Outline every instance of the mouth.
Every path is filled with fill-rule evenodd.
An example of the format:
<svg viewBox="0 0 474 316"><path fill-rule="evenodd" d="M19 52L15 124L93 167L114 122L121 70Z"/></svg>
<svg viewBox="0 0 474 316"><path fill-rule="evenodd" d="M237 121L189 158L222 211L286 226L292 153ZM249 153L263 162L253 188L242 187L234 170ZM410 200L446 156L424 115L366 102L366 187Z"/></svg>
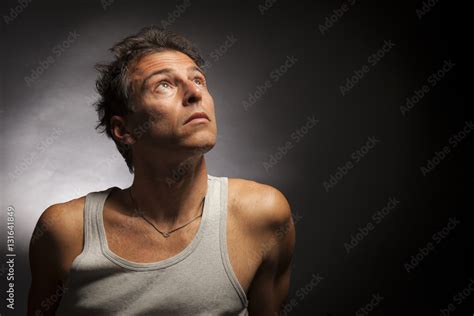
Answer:
<svg viewBox="0 0 474 316"><path fill-rule="evenodd" d="M199 122L206 122L210 121L210 120L206 113L202 112L197 112L193 114L185 121L184 125L185 124L192 122L194 123L194 122L198 123Z"/></svg>

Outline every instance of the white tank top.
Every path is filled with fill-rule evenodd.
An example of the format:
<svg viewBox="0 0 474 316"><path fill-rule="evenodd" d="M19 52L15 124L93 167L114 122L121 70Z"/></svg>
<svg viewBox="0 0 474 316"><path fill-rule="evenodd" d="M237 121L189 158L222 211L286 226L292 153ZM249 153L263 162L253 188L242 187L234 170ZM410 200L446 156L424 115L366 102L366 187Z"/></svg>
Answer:
<svg viewBox="0 0 474 316"><path fill-rule="evenodd" d="M84 211L84 250L73 262L65 285L65 291L56 314L69 316L82 315L248 315L248 299L231 266L228 254L226 236L228 178L208 175L208 187L199 228L194 238L188 246L176 255L161 261L150 263L140 263L129 261L116 255L108 248L103 219L103 208L106 200L113 187L100 191L87 193Z"/></svg>

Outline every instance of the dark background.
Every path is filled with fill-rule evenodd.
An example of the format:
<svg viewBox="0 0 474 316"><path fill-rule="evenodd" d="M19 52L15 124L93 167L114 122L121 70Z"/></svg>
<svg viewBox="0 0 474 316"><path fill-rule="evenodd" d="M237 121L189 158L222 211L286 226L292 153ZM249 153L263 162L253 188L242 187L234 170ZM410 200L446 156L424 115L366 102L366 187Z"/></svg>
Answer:
<svg viewBox="0 0 474 316"><path fill-rule="evenodd" d="M217 145L206 157L209 174L251 179L277 187L286 195L294 212L300 219L296 222L297 241L294 258L290 296L295 304L287 307L287 315L355 315L377 295L384 298L367 315L441 315L451 302L455 308L449 315L473 315L474 289L459 305L453 296L467 288L474 275L468 269L474 263L467 255L473 252L472 222L466 217L472 206L473 172L473 130L454 148L450 142L473 118L465 112L467 83L459 79L465 70L454 35L468 30L444 18L452 11L441 1L357 1L323 33L317 28L347 1L271 1L263 15L259 9L265 1L193 1L138 1L111 0L107 1L27 1L14 19L4 20L20 2L2 1L1 135L2 249L6 253L6 211L9 204L15 207L15 284L16 306L14 314L24 315L30 278L27 251L34 225L47 206L114 185L126 188L133 179L112 141L94 131L97 118L92 106L96 96L94 63L111 59L107 49L117 41L147 25L168 21L168 28L193 40L209 62L208 79L215 101L219 132ZM396 44L343 96L339 88L384 45L385 40ZM401 108L449 59L455 65L403 116ZM380 140L328 191L323 186L370 138ZM246 110L243 105L286 60L289 55L298 60ZM375 227L348 253L343 245L371 222ZM380 223L374 224L373 215L384 207L391 196L400 202ZM435 247L409 273L404 266L431 241ZM306 124L308 115L320 120L296 143L291 135ZM446 146L451 150L424 176L421 170ZM293 144L270 169L263 167L288 140ZM1 261L2 313L7 312L5 300L6 278L5 257ZM420 19L416 14L426 2L433 5ZM445 237L437 244L432 236L444 229ZM459 222L451 231L445 228L453 217ZM322 280L313 287L311 281L318 273ZM43 68L42 73L33 80L33 71ZM227 37L235 40L224 50ZM71 31L79 35L75 38L67 42ZM46 67L40 66L48 59L53 61ZM178 17L168 19L174 11ZM456 16L464 9L456 8Z"/></svg>

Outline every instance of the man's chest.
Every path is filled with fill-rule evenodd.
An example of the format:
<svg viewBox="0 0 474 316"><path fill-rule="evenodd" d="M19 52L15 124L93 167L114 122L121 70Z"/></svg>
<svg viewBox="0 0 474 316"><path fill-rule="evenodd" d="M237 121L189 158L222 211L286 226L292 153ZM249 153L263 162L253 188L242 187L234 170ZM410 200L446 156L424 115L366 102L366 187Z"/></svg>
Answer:
<svg viewBox="0 0 474 316"><path fill-rule="evenodd" d="M123 225L124 220L113 215L114 211L106 208L104 219L105 234L109 249L117 255L129 261L144 263L156 262L170 258L177 255L190 244L195 237L200 226L200 221L194 222L181 232L178 231L174 238L159 238L158 233L148 226L138 218L132 220L128 219L127 225ZM254 234L250 234L245 229L246 224L244 218L237 215L238 209L231 200L228 205L226 227L227 250L231 266L243 289L247 293L257 270L260 265L262 256L265 250L265 241L258 239ZM158 249L161 251L150 251L150 249Z"/></svg>

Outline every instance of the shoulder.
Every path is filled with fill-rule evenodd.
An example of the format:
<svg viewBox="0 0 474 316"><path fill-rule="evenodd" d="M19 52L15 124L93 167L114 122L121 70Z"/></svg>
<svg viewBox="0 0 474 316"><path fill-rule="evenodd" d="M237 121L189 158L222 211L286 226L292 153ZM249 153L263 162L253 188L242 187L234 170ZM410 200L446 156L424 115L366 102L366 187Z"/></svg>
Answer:
<svg viewBox="0 0 474 316"><path fill-rule="evenodd" d="M251 180L236 178L228 178L229 190L229 202L232 207L233 216L237 217L247 228L248 232L252 231L257 233L264 238L268 238L277 234L294 230L291 207L287 198L279 189L270 185Z"/></svg>
<svg viewBox="0 0 474 316"><path fill-rule="evenodd" d="M53 204L46 208L41 214L37 222L30 240L30 260L42 260L41 257L47 254L52 269L56 269L61 279L65 275L68 269L70 262L72 262L77 254L81 252L83 241L83 210L85 202L85 196L65 202Z"/></svg>
<svg viewBox="0 0 474 316"><path fill-rule="evenodd" d="M278 189L270 185L250 180L234 178L229 178L229 198L231 206L229 210L239 223L240 231L246 236L252 236L256 250L261 256L261 263L268 267L279 269L288 265L291 259L293 253L296 240L295 226L292 211L289 203L285 195Z"/></svg>
<svg viewBox="0 0 474 316"><path fill-rule="evenodd" d="M80 236L83 234L77 232L83 227L78 227L80 212L81 207L83 206L84 198L80 198L63 203L53 204L45 209L41 214L37 222L30 241L29 248L29 260L31 275L31 281L28 296L28 315L32 314L39 309L44 307L43 305L46 299L58 294L58 286L64 285L67 275L71 259L81 242ZM50 305L52 311L56 309L59 301L58 299Z"/></svg>
<svg viewBox="0 0 474 316"><path fill-rule="evenodd" d="M229 179L229 198L233 206L228 211L233 213L233 217L239 217L239 231L244 233L245 239L251 235L253 240L250 244L249 258L251 263L257 263L249 266L256 269L248 291L249 303L249 310L252 314L267 314L272 309L276 315L287 298L290 281L291 269L291 263L295 246L296 237L294 223L290 205L284 194L278 189L270 185L250 180L240 179ZM243 244L239 239L239 245ZM265 310L261 307L265 305Z"/></svg>
<svg viewBox="0 0 474 316"><path fill-rule="evenodd" d="M74 229L75 226L82 225L83 213L83 209L85 202L85 196L65 202L53 204L48 207L43 211L38 220L37 228L42 228L42 231L58 237L62 235L70 233L70 229Z"/></svg>
<svg viewBox="0 0 474 316"><path fill-rule="evenodd" d="M286 197L280 190L273 186L252 180L237 178L228 178L229 188L229 199L235 207L235 214L253 220L256 225L269 227L267 228L275 227L288 221L291 217L291 209L288 201Z"/></svg>

